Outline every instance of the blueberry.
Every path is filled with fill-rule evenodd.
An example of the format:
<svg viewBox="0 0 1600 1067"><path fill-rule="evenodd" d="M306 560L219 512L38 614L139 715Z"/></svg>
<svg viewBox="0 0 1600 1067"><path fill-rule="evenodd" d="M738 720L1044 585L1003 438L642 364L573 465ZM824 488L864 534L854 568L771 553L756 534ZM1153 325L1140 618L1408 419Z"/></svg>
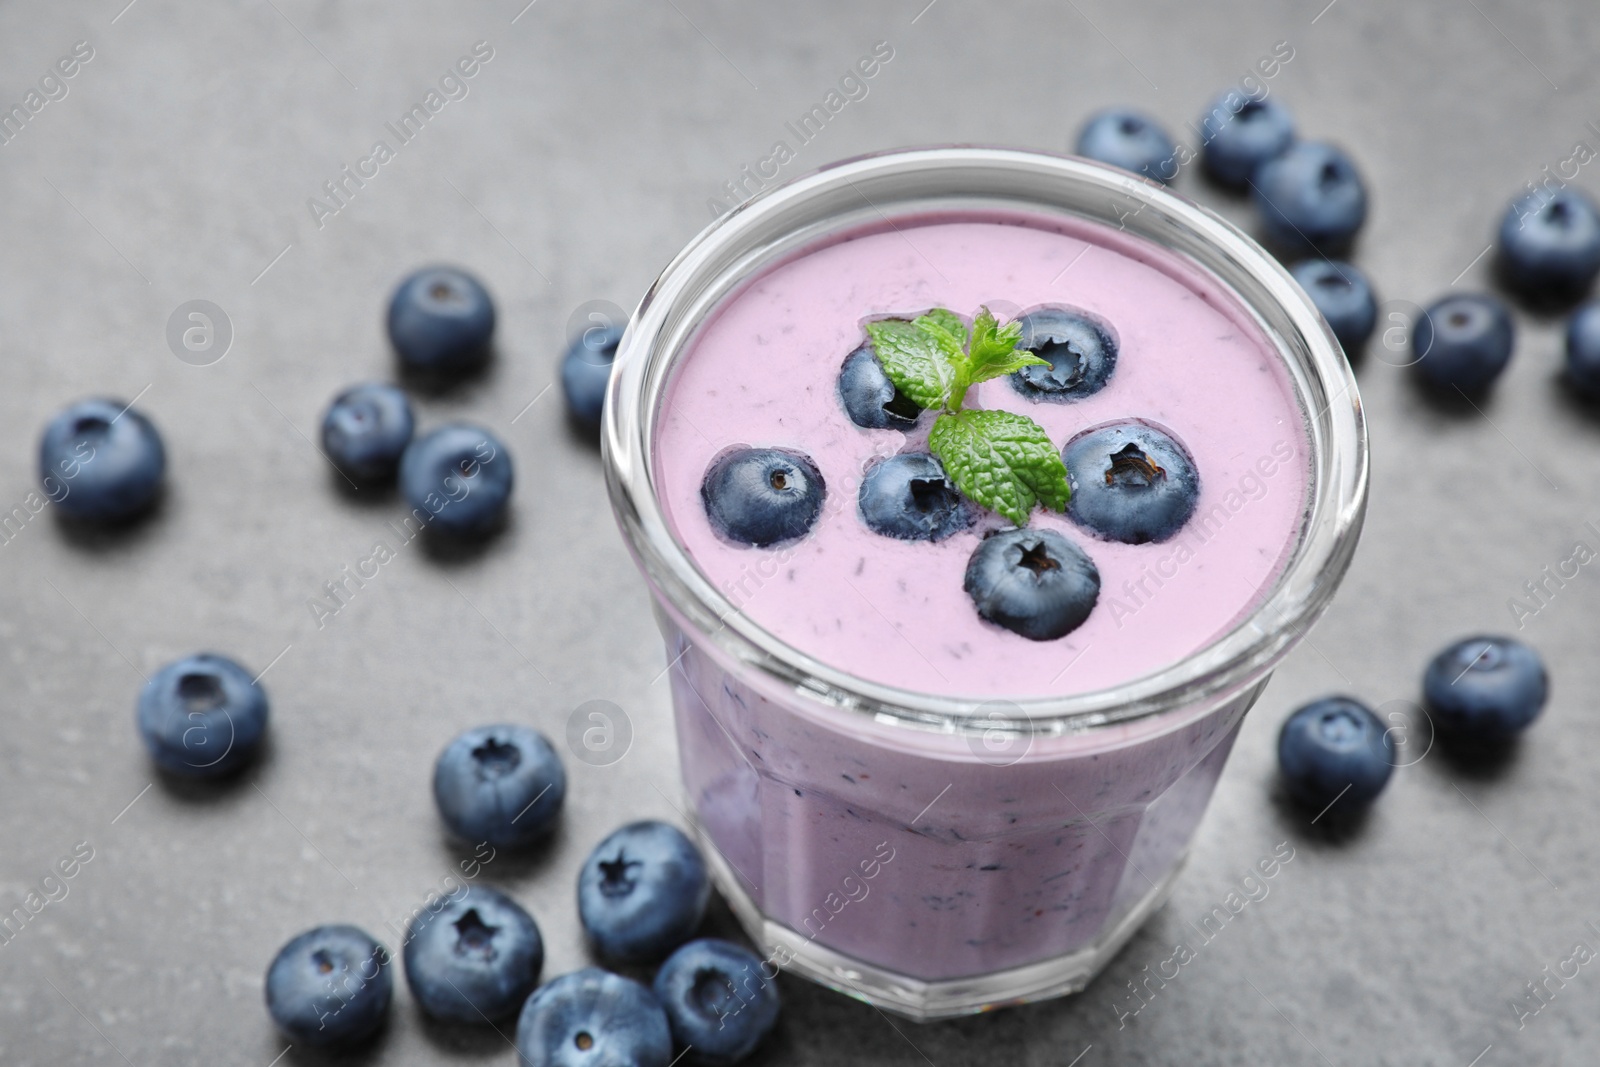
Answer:
<svg viewBox="0 0 1600 1067"><path fill-rule="evenodd" d="M1177 174L1176 146L1169 134L1150 117L1131 109L1113 108L1098 113L1087 122L1079 134L1075 150L1077 154L1127 170L1164 183L1170 182Z"/></svg>
<svg viewBox="0 0 1600 1067"><path fill-rule="evenodd" d="M384 1021L392 996L393 981L387 950L364 931L352 925L324 925L306 931L286 943L268 967L264 993L269 1014L286 1039L295 1044L321 1047L354 1045L371 1037Z"/></svg>
<svg viewBox="0 0 1600 1067"><path fill-rule="evenodd" d="M1426 309L1414 328L1412 342L1418 372L1426 383L1443 393L1458 389L1465 393L1481 392L1502 372L1512 356L1514 345L1514 327L1509 311L1499 299L1487 294L1462 294L1442 298Z"/></svg>
<svg viewBox="0 0 1600 1067"><path fill-rule="evenodd" d="M39 448L38 467L44 493L65 515L92 520L111 520L129 517L151 506L159 491L165 471L165 450L159 433L145 416L117 400L90 399L77 402L57 414L44 429Z"/></svg>
<svg viewBox="0 0 1600 1067"><path fill-rule="evenodd" d="M1301 142L1262 166L1253 180L1255 201L1261 215L1264 232L1270 242L1284 249L1331 254L1347 249L1366 219L1367 195L1362 179L1350 158L1335 146L1317 142Z"/></svg>
<svg viewBox="0 0 1600 1067"><path fill-rule="evenodd" d="M1106 539L1132 544L1164 541L1176 534L1193 514L1199 499L1199 476L1193 460L1180 442L1163 431L1143 422L1123 421L1087 430L1070 440L1062 451L1071 493L1067 514L1073 521Z"/></svg>
<svg viewBox="0 0 1600 1067"><path fill-rule="evenodd" d="M935 457L926 453L905 453L888 458L870 469L863 479L858 496L859 513L866 525L876 533L897 539L939 541L971 525L976 516Z"/></svg>
<svg viewBox="0 0 1600 1067"><path fill-rule="evenodd" d="M410 508L434 527L449 534L480 534L492 528L504 514L513 486L512 457L504 444L488 430L473 425L459 423L446 425L412 442L402 455L399 477L401 490Z"/></svg>
<svg viewBox="0 0 1600 1067"><path fill-rule="evenodd" d="M154 762L163 770L183 777L210 778L231 774L251 760L264 737L268 718L268 702L264 691L243 667L220 655L200 653L167 664L150 677L139 695L136 717L138 728Z"/></svg>
<svg viewBox="0 0 1600 1067"><path fill-rule="evenodd" d="M1010 376L1013 387L1030 400L1069 401L1092 395L1105 387L1114 369L1118 353L1117 344L1105 327L1083 314L1056 308L1044 308L1021 316L1022 338L1019 346L1048 361L1049 366L1036 365L1023 368Z"/></svg>
<svg viewBox="0 0 1600 1067"><path fill-rule="evenodd" d="M1511 203L1504 216L1498 234L1499 268L1508 285L1524 295L1563 300L1583 295L1600 273L1600 209L1589 195L1573 186L1551 191L1542 189L1523 195Z"/></svg>
<svg viewBox="0 0 1600 1067"><path fill-rule="evenodd" d="M711 892L706 865L695 845L677 828L658 821L639 821L620 828L596 846L578 875L579 918L591 943L604 957L627 962L650 962L660 958L691 937L702 920Z"/></svg>
<svg viewBox="0 0 1600 1067"><path fill-rule="evenodd" d="M1367 279L1359 269L1346 262L1316 258L1304 260L1292 268L1291 273L1311 299L1348 355L1358 352L1370 337L1376 324L1377 306L1373 291Z"/></svg>
<svg viewBox="0 0 1600 1067"><path fill-rule="evenodd" d="M1026 638L1037 641L1052 640L1071 632L1084 622L1096 604L1100 587L1100 575L1091 558L1060 533L1044 528L1025 528L993 534L982 541L969 559L963 587L971 597L980 616Z"/></svg>
<svg viewBox="0 0 1600 1067"><path fill-rule="evenodd" d="M746 948L723 940L701 939L682 945L662 964L652 986L666 1013L676 1044L688 1050L686 1058L705 1067L729 1067L748 1057L776 1023L780 1006L774 966L771 978L763 974L764 961Z"/></svg>
<svg viewBox="0 0 1600 1067"><path fill-rule="evenodd" d="M413 996L425 1012L440 1020L471 1023L492 1022L514 1014L536 987L545 955L540 931L532 916L508 896L484 885L468 886L459 899L440 898L438 910L423 909L410 923L403 951L406 979Z"/></svg>
<svg viewBox="0 0 1600 1067"><path fill-rule="evenodd" d="M375 481L393 478L402 454L412 438L414 422L411 406L404 392L396 386L382 383L364 383L345 390L335 397L324 417L321 430L323 448L333 463L351 477L360 480Z"/></svg>
<svg viewBox="0 0 1600 1067"><path fill-rule="evenodd" d="M516 1049L525 1067L669 1067L673 1059L672 1037L666 1015L654 993L638 982L593 967L558 977L537 991L523 1006L517 1026Z"/></svg>
<svg viewBox="0 0 1600 1067"><path fill-rule="evenodd" d="M1260 166L1284 153L1295 140L1293 116L1275 99L1251 99L1235 88L1224 93L1215 100L1200 123L1204 139L1201 161L1208 174L1221 183L1236 187L1244 187Z"/></svg>
<svg viewBox="0 0 1600 1067"><path fill-rule="evenodd" d="M1368 707L1353 698L1335 696L1318 700L1297 709L1285 722L1279 736L1278 754L1281 773L1294 799L1319 811L1337 800L1341 810L1348 811L1369 803L1383 790L1393 770L1394 745L1381 721Z"/></svg>
<svg viewBox="0 0 1600 1067"><path fill-rule="evenodd" d="M1565 336L1565 379L1573 389L1592 400L1600 400L1600 301L1592 301L1579 308L1568 321Z"/></svg>
<svg viewBox="0 0 1600 1067"><path fill-rule="evenodd" d="M545 736L532 728L516 725L491 725L468 730L454 738L437 758L432 787L440 814L451 831L468 842L486 842L498 848L524 846L547 835L562 807L567 780L561 760Z"/></svg>
<svg viewBox="0 0 1600 1067"><path fill-rule="evenodd" d="M847 413L855 424L865 429L911 429L923 409L902 393L887 378L869 342L858 348L847 357L841 369L839 380L840 397Z"/></svg>
<svg viewBox="0 0 1600 1067"><path fill-rule="evenodd" d="M773 448L743 448L724 453L708 467L701 489L703 504L714 530L732 542L760 547L798 538L809 532L821 512L825 491L823 478L810 458L800 452Z"/></svg>
<svg viewBox="0 0 1600 1067"><path fill-rule="evenodd" d="M624 331L616 326L602 327L596 326L588 329L569 344L562 359L560 375L568 416L574 424L591 433L598 433L606 393L612 372L616 352Z"/></svg>
<svg viewBox="0 0 1600 1067"><path fill-rule="evenodd" d="M388 335L403 364L414 370L433 373L453 373L471 369L485 362L497 317L491 296L479 280L461 269L443 266L422 268L403 280L391 298L387 319Z"/></svg>
<svg viewBox="0 0 1600 1067"><path fill-rule="evenodd" d="M1548 676L1539 655L1528 646L1505 636L1476 636L1456 642L1438 653L1430 662L1424 674L1423 689L1435 728L1444 736L1470 741L1505 741L1527 727L1541 713L1549 694Z"/></svg>

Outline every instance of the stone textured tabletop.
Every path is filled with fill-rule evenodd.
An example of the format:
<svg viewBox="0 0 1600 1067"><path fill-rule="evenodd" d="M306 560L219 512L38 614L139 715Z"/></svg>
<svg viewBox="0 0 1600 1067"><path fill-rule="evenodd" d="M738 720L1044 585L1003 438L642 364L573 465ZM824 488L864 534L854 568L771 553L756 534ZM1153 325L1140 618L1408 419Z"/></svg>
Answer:
<svg viewBox="0 0 1600 1067"><path fill-rule="evenodd" d="M46 900L0 941L0 1062L268 1065L285 1050L262 1009L263 968L290 934L322 921L354 921L386 939L461 859L441 833L427 785L434 754L457 729L500 718L534 723L560 742L574 707L601 698L626 710L632 747L609 766L569 760L571 793L558 837L530 859L496 858L485 876L526 901L544 927L550 976L586 963L572 896L576 868L598 837L626 818L680 816L664 661L643 587L614 529L594 448L567 428L553 380L558 351L589 300L631 307L663 265L737 189L872 149L937 142L986 142L1062 151L1090 110L1118 102L1146 107L1187 140L1209 96L1280 54L1266 88L1293 108L1305 133L1349 147L1372 189L1372 214L1355 256L1395 310L1491 283L1490 234L1509 196L1549 173L1600 190L1589 145L1600 145L1600 27L1590 2L1300 0L802 3L344 0L74 0L0 8L0 278L0 608L0 911ZM1600 536L1600 422L1559 387L1560 320L1518 312L1518 356L1490 398L1457 410L1429 403L1380 342L1357 365L1374 448L1371 505L1361 550L1333 610L1280 670L1246 725L1175 897L1087 992L1070 999L922 1027L786 977L784 1019L759 1056L771 1064L1500 1064L1593 1062L1600 975L1569 960L1600 941L1596 836L1600 580L1585 566L1514 618L1510 601ZM502 309L497 358L481 380L418 401L423 424L469 417L498 431L514 450L518 482L510 528L476 554L441 556L398 535L394 497L346 491L312 443L323 406L342 384L393 375L380 309L402 271L434 259L468 264L488 281ZM1453 636L1519 626L1550 663L1555 693L1544 718L1502 764L1472 767L1420 750L1361 825L1329 833L1279 801L1272 744L1287 708L1333 690L1404 715L1428 655ZM157 515L116 535L84 533L28 508L38 430L65 401L101 392L137 401L166 432L171 489ZM201 647L225 652L264 673L274 712L268 758L226 787L182 788L154 778L131 722L141 675ZM425 1024L403 988L370 1063L515 1062L504 1035ZM1262 857L1291 850L1293 858L1207 943L1189 923L1223 903ZM1247 224L1246 205L1185 171L1176 188ZM216 305L210 342L168 344L195 299ZM1194 957L1144 1003L1127 984L1164 965L1184 941ZM393 555L360 584L345 580L382 541ZM874 49L888 57L869 81L839 84ZM74 851L91 854L70 880L43 882ZM816 105L828 120L795 134Z"/></svg>

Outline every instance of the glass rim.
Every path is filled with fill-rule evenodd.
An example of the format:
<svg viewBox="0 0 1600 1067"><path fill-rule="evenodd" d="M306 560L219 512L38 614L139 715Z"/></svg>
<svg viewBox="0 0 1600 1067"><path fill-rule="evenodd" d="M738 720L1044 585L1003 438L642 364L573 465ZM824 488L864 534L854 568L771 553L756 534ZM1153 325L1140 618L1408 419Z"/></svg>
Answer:
<svg viewBox="0 0 1600 1067"><path fill-rule="evenodd" d="M1367 504L1367 434L1353 372L1331 330L1290 273L1245 233L1216 214L1153 181L1078 157L998 147L937 146L886 151L839 161L765 190L710 223L675 257L644 295L618 347L603 414L602 457L610 498L627 546L652 586L652 592L694 635L778 684L829 706L865 714L879 721L953 732L1008 730L1034 735L1074 732L1144 718L1237 690L1263 678L1325 610L1353 555ZM1006 210L1108 224L1178 255L1232 295L1282 359L1305 418L1311 453L1308 494L1299 535L1270 590L1227 629L1190 654L1158 670L1110 687L1063 695L1001 699L933 694L877 683L832 667L780 640L748 617L702 573L670 529L653 486L653 441L658 410L675 361L720 302L762 271L829 236L879 218L892 227L894 214Z"/></svg>

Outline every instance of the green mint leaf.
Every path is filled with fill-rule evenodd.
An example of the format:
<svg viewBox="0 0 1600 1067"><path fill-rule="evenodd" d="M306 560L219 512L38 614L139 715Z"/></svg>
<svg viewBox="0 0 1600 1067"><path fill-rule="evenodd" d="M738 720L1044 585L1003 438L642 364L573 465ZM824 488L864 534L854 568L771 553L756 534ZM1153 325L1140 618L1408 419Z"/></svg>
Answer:
<svg viewBox="0 0 1600 1067"><path fill-rule="evenodd" d="M954 369L955 378L945 404L946 410L957 411L961 409L967 389L971 383L966 347L968 340L968 328L955 313L943 308L936 308L913 321L916 326L936 341Z"/></svg>
<svg viewBox="0 0 1600 1067"><path fill-rule="evenodd" d="M959 315L945 308L935 308L913 321L920 328L927 329L929 325L938 327L955 339L964 354L968 333L968 328Z"/></svg>
<svg viewBox="0 0 1600 1067"><path fill-rule="evenodd" d="M1048 361L1031 352L1016 348L1021 340L1021 322L1013 320L1002 329L986 307L980 309L975 319L971 335L970 354L966 362L966 378L969 385L1012 373L1024 367L1034 365L1048 365Z"/></svg>
<svg viewBox="0 0 1600 1067"><path fill-rule="evenodd" d="M913 321L913 325L934 341L952 368L955 376L955 391L946 401L952 410L959 408L961 387L967 357L965 348L967 335L966 327L950 313L941 309L936 310Z"/></svg>
<svg viewBox="0 0 1600 1067"><path fill-rule="evenodd" d="M867 323L865 327L879 362L890 381L907 397L926 410L944 408L956 381L957 373L940 342L924 329L904 320L882 320Z"/></svg>
<svg viewBox="0 0 1600 1067"><path fill-rule="evenodd" d="M941 414L932 428L928 444L960 491L972 501L1000 514L1019 527L1026 526L1032 508L1039 502L1056 511L1064 511L1071 494L1061 456L1043 428L1025 416L1001 410L972 410Z"/></svg>

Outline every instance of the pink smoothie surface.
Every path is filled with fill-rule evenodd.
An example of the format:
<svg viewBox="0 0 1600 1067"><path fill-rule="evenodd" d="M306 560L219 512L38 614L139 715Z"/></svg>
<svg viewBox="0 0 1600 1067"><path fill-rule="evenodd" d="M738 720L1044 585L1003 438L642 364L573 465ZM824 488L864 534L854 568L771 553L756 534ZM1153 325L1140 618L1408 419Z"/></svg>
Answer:
<svg viewBox="0 0 1600 1067"><path fill-rule="evenodd" d="M1171 665L1229 631L1261 599L1293 551L1306 509L1310 450L1304 416L1280 357L1230 293L1177 255L1103 225L1037 217L981 219L933 215L827 242L762 273L721 304L678 358L658 415L654 455L656 489L671 527L700 570L758 625L790 646L850 675L903 689L984 700L1069 695L1112 687ZM1102 540L1062 515L1036 510L1030 523L1059 530L1090 555L1101 574L1100 600L1084 625L1060 639L1035 643L981 619L963 588L964 571L988 521L936 543L895 540L870 531L857 513L856 495L863 472L886 455L923 450L931 413L911 432L861 429L848 418L837 391L840 365L866 338L863 321L945 307L969 318L983 304L1004 321L1046 305L1084 312L1103 323L1119 346L1115 371L1101 392L1062 403L1030 401L1001 378L969 391L966 406L1012 410L1035 419L1059 447L1084 430L1128 418L1150 422L1178 438L1195 460L1201 487L1196 513L1176 536L1162 543L1130 545ZM718 537L705 514L699 489L709 463L733 446L782 447L810 455L827 484L823 514L802 540L762 549L731 545Z"/></svg>

